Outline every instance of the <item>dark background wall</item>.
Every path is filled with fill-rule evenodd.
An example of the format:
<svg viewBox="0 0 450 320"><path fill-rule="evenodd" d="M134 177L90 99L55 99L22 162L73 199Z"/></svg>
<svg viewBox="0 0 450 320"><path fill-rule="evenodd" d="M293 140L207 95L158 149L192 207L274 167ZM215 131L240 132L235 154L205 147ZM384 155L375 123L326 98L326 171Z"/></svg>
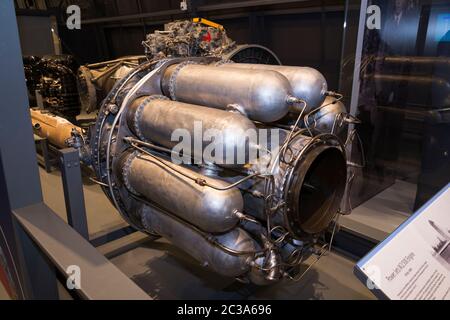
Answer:
<svg viewBox="0 0 450 320"><path fill-rule="evenodd" d="M126 55L143 54L142 43L146 34L162 28L165 22L196 16L208 18L224 25L229 36L238 43L254 43L267 46L278 55L283 64L310 66L316 68L326 76L332 89L338 89L342 47L345 0L318 0L314 1L286 0L271 1L267 0L237 1L199 0L193 1L189 12L181 12L179 8L180 0L161 1L153 0L78 0L68 1L46 0L47 9L58 17L59 24L59 33L62 40L63 52L73 54L80 63L88 63L111 59ZM82 13L82 30L68 30L64 24L66 18L65 9L69 3L80 5Z"/></svg>
<svg viewBox="0 0 450 320"><path fill-rule="evenodd" d="M18 29L20 37L21 48L24 55L45 55L54 53L54 47L51 32L51 28L52 26L50 17L46 16L19 16L17 19Z"/></svg>

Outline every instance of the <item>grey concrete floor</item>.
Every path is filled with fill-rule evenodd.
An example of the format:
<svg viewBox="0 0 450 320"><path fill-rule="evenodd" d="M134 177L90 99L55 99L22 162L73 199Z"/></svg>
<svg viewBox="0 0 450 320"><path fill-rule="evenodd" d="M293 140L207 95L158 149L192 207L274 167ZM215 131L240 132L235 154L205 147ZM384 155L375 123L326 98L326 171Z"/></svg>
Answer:
<svg viewBox="0 0 450 320"><path fill-rule="evenodd" d="M87 215L89 232L91 236L95 236L104 232L104 231L127 225L122 219L116 210L104 194L100 187L87 179L88 178L83 178L85 203ZM39 170L44 201L48 206L65 220L67 220L61 176L58 170L48 173L39 166Z"/></svg>
<svg viewBox="0 0 450 320"><path fill-rule="evenodd" d="M140 233L135 233L101 247L98 250L109 257L111 261L152 297L158 299L316 299L373 299L374 297L365 286L356 279L352 272L355 261L335 253L331 253L325 256L311 268L309 272L297 283L286 281L270 287L257 287L240 284L232 279L221 277L201 267L191 258L163 239L152 241L146 236ZM98 186L85 180L84 191L89 227L91 236L106 230L125 225L122 219ZM40 167L40 174L44 200L48 206L65 219L65 207L61 179L59 171L47 173Z"/></svg>
<svg viewBox="0 0 450 320"><path fill-rule="evenodd" d="M125 253L110 259L117 266L154 299L220 299L224 300L237 299L303 299L307 300L326 299L349 299L354 300L375 299L369 290L354 277L352 270L355 262L335 253L331 253L321 258L299 282L294 282L287 280L268 287L259 287L241 284L231 279L221 277L201 267L188 256L163 239L152 242L146 242ZM315 259L311 258L306 263L304 268Z"/></svg>
<svg viewBox="0 0 450 320"><path fill-rule="evenodd" d="M382 241L390 234L412 214L417 189L417 185L397 179L396 183L359 206L353 209L352 214L343 217L339 220L342 226L355 232L376 242Z"/></svg>

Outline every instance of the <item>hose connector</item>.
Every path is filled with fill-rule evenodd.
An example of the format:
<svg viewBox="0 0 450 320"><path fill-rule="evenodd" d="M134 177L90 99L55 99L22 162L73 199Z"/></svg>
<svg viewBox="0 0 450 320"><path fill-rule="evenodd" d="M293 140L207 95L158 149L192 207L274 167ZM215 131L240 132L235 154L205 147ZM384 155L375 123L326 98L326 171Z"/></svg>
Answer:
<svg viewBox="0 0 450 320"><path fill-rule="evenodd" d="M290 106L290 110L291 112L300 114L301 113L305 110L307 109L307 102L304 100L291 95L288 95L286 101Z"/></svg>
<svg viewBox="0 0 450 320"><path fill-rule="evenodd" d="M304 100L291 95L288 95L286 99L286 102L289 104L293 104L302 103L306 104L306 102Z"/></svg>
<svg viewBox="0 0 450 320"><path fill-rule="evenodd" d="M283 271L281 267L281 260L280 256L276 250L276 247L268 240L266 236L262 234L261 236L265 249L267 249L267 253L264 262L263 268L267 271L265 276L266 280L273 282L277 281L283 277Z"/></svg>
<svg viewBox="0 0 450 320"><path fill-rule="evenodd" d="M325 97L326 96L332 97L338 99L342 99L343 95L337 92L331 91L326 91L325 93Z"/></svg>

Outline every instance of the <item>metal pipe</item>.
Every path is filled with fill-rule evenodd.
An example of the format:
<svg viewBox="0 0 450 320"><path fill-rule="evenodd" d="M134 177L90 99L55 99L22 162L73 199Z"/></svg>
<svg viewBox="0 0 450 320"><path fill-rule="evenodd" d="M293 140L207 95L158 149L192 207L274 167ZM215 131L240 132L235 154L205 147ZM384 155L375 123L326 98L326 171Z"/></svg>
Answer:
<svg viewBox="0 0 450 320"><path fill-rule="evenodd" d="M134 61L145 60L147 56L143 55L138 55L136 56L127 56L112 60L104 61L96 63L89 64L85 65L85 67L90 68L100 68L109 66L112 64L113 64L130 61Z"/></svg>

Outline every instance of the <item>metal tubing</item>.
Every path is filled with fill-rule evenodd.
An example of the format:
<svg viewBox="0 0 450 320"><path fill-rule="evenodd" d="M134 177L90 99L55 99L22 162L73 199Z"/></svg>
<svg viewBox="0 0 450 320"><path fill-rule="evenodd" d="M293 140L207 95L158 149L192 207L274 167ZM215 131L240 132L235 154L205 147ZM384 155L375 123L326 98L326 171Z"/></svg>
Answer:
<svg viewBox="0 0 450 320"><path fill-rule="evenodd" d="M179 173L169 169L175 165L178 171L193 176L197 176L199 181L205 180L219 187L227 187L227 182L207 177L181 166L177 166L168 161L158 157L134 153L123 158L120 170L123 181L130 191L142 195L150 201L155 203L179 217L207 232L214 233L220 233L228 231L235 227L239 221L235 212L241 212L243 208L243 200L240 191L236 188L223 191L198 184Z"/></svg>
<svg viewBox="0 0 450 320"><path fill-rule="evenodd" d="M104 61L96 63L88 64L84 66L91 69L94 68L96 68L109 67L111 64L122 63L130 61L137 61L140 59L144 60L145 59L146 59L145 55L139 55L135 56L127 56L112 60Z"/></svg>

